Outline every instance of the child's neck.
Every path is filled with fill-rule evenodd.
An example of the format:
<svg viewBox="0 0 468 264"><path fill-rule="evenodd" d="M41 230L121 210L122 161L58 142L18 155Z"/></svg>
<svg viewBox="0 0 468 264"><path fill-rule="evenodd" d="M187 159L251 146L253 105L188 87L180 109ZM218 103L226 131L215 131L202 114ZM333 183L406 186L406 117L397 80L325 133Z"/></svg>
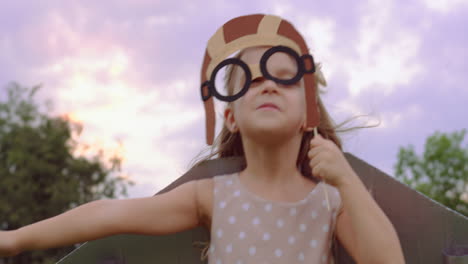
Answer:
<svg viewBox="0 0 468 264"><path fill-rule="evenodd" d="M298 155L301 141L301 137L295 137L295 138L287 142L271 144L267 146L256 144L253 141L246 139L243 145L247 166L245 170L241 172L242 177L249 181L258 183L258 185L269 186L273 188L277 187L280 189L285 186L302 181L302 175L296 165Z"/></svg>

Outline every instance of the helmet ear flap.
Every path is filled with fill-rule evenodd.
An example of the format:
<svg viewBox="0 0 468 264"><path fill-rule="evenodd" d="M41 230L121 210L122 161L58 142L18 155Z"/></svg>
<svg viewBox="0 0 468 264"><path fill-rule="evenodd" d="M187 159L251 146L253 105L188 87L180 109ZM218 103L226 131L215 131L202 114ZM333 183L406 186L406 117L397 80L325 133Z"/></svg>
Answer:
<svg viewBox="0 0 468 264"><path fill-rule="evenodd" d="M214 141L215 127L215 122L216 122L215 118L215 114L213 98L211 95L211 97L204 101L205 117L206 140L207 145L212 145Z"/></svg>
<svg viewBox="0 0 468 264"><path fill-rule="evenodd" d="M320 122L320 118L318 108L318 97L316 89L315 78L314 74L309 73L304 75L305 92L306 108L306 127L308 131L318 126Z"/></svg>

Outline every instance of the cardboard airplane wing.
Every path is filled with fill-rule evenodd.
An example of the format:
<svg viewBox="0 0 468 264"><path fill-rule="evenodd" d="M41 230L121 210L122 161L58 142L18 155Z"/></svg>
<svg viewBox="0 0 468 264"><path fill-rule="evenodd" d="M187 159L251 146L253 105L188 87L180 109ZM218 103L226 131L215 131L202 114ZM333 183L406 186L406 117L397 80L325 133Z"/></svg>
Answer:
<svg viewBox="0 0 468 264"><path fill-rule="evenodd" d="M399 236L407 263L441 264L468 263L468 218L430 199L349 153L344 154L369 191L393 224ZM198 243L209 241L209 230L201 227L171 235L159 236L119 235L85 243L60 261L57 264L127 264L182 263L186 264L207 263L207 260L201 261L202 246ZM164 193L185 182L240 171L245 165L240 158L228 158L208 161L192 169L159 192ZM338 240L334 247L333 252L336 263L350 264L355 263L340 244Z"/></svg>

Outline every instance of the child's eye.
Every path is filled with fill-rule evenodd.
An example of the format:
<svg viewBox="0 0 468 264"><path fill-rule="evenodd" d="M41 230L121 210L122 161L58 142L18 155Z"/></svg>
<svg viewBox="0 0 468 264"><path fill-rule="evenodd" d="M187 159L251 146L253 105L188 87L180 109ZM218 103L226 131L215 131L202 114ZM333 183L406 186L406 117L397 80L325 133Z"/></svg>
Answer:
<svg viewBox="0 0 468 264"><path fill-rule="evenodd" d="M285 71L281 71L278 75L277 73L277 76L274 76L280 79L285 80L292 79L296 74L291 71L287 70L283 70Z"/></svg>

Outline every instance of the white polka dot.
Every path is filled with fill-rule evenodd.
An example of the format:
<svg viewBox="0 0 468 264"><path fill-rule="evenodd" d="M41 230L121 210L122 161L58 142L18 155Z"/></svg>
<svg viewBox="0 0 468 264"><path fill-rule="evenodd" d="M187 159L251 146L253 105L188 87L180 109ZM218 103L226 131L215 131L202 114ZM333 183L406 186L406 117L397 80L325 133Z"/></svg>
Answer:
<svg viewBox="0 0 468 264"><path fill-rule="evenodd" d="M234 224L236 221L236 220L235 216L230 216L229 218L229 222L230 224Z"/></svg>
<svg viewBox="0 0 468 264"><path fill-rule="evenodd" d="M311 213L311 215L312 219L316 219L317 217L317 213L314 209Z"/></svg>
<svg viewBox="0 0 468 264"><path fill-rule="evenodd" d="M267 212L271 211L272 207L272 204L268 203L269 204L266 204L264 208L266 212L267 210Z"/></svg>
<svg viewBox="0 0 468 264"><path fill-rule="evenodd" d="M327 224L325 224L322 228L324 232L328 232L329 230L329 225Z"/></svg>
<svg viewBox="0 0 468 264"><path fill-rule="evenodd" d="M300 230L301 232L305 232L307 227L306 226L305 224L300 224Z"/></svg>
<svg viewBox="0 0 468 264"><path fill-rule="evenodd" d="M336 197L339 197L339 191L335 189L335 193L334 191Z"/></svg>
<svg viewBox="0 0 468 264"><path fill-rule="evenodd" d="M226 204L226 202L225 201L221 201L219 204L219 206L221 209L225 208Z"/></svg>
<svg viewBox="0 0 468 264"><path fill-rule="evenodd" d="M276 257L281 257L282 255L282 250L280 249L276 249L275 252Z"/></svg>
<svg viewBox="0 0 468 264"><path fill-rule="evenodd" d="M244 203L242 206L242 207L244 211L248 211L250 207L250 204L248 203Z"/></svg>
<svg viewBox="0 0 468 264"><path fill-rule="evenodd" d="M305 257L303 253L304 252L300 252L298 256L298 260L300 261L304 261Z"/></svg>
<svg viewBox="0 0 468 264"><path fill-rule="evenodd" d="M241 239L241 240L245 238L245 232L241 231L239 234L239 239Z"/></svg>
<svg viewBox="0 0 468 264"><path fill-rule="evenodd" d="M282 219L278 219L276 223L277 227L280 228L284 226L284 221Z"/></svg>
<svg viewBox="0 0 468 264"><path fill-rule="evenodd" d="M295 208L291 208L290 211L290 215L293 216L297 214L297 209Z"/></svg>
<svg viewBox="0 0 468 264"><path fill-rule="evenodd" d="M236 190L234 193L235 198L236 197L240 196L240 190Z"/></svg>
<svg viewBox="0 0 468 264"><path fill-rule="evenodd" d="M294 244L295 242L295 237L293 236L289 236L288 239L288 243L290 244Z"/></svg>
<svg viewBox="0 0 468 264"><path fill-rule="evenodd" d="M249 249L249 254L253 256L254 254L255 256L256 251L256 247L255 246L251 246Z"/></svg>
<svg viewBox="0 0 468 264"><path fill-rule="evenodd" d="M222 262L219 258L216 262L216 264L222 264Z"/></svg>
<svg viewBox="0 0 468 264"><path fill-rule="evenodd" d="M222 228L221 230L220 227L217 231L217 234L218 238L221 238L223 234Z"/></svg>
<svg viewBox="0 0 468 264"><path fill-rule="evenodd" d="M231 253L232 251L232 244L228 244L226 247L226 251L227 253Z"/></svg>
<svg viewBox="0 0 468 264"><path fill-rule="evenodd" d="M315 248L317 247L317 241L315 240L311 240L310 243L310 247Z"/></svg>
<svg viewBox="0 0 468 264"><path fill-rule="evenodd" d="M226 180L226 185L232 185L233 181L232 180L228 180L227 182Z"/></svg>
<svg viewBox="0 0 468 264"><path fill-rule="evenodd" d="M256 217L252 220L252 224L255 225L261 224L260 223L260 219L257 217Z"/></svg>
<svg viewBox="0 0 468 264"><path fill-rule="evenodd" d="M214 253L215 249L215 245L211 245L210 248L210 252L213 253Z"/></svg>
<svg viewBox="0 0 468 264"><path fill-rule="evenodd" d="M267 232L266 231L263 235L263 240L268 241L270 238L270 234Z"/></svg>

